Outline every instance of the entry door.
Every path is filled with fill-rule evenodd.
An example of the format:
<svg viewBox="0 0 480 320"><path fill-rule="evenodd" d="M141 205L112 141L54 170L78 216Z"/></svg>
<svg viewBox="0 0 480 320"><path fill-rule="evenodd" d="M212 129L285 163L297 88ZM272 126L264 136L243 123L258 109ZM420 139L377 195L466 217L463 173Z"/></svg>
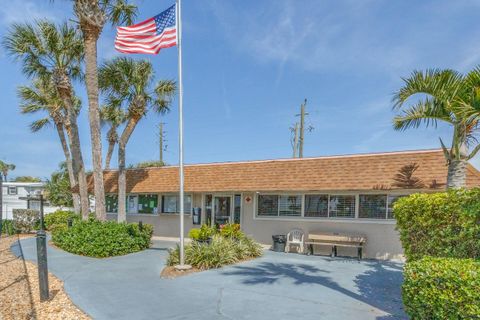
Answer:
<svg viewBox="0 0 480 320"><path fill-rule="evenodd" d="M229 223L231 222L232 212L232 197L230 196L215 196L214 199L214 223L217 224L222 224Z"/></svg>

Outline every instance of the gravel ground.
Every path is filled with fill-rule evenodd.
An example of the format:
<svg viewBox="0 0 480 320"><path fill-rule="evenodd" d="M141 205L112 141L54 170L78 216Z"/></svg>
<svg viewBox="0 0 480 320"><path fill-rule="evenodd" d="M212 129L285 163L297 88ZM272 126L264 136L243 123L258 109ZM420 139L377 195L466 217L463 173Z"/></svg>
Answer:
<svg viewBox="0 0 480 320"><path fill-rule="evenodd" d="M51 274L49 274L50 301L40 302L38 283L38 275L36 265L17 257L10 252L10 246L19 244L18 239L25 236L3 236L0 240L0 319L43 319L91 319L71 302L70 298L66 294L63 289L63 282Z"/></svg>

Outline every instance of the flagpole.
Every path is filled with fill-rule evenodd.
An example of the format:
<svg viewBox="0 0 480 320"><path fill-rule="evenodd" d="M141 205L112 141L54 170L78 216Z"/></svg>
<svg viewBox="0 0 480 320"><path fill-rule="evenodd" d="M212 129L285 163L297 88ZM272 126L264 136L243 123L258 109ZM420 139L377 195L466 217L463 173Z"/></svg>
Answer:
<svg viewBox="0 0 480 320"><path fill-rule="evenodd" d="M178 270L182 270L189 269L190 266L185 266L184 245L184 168L183 145L183 93L182 70L182 34L181 11L181 0L176 0L177 45L178 49L178 65L179 109L179 183L180 187L179 194L180 223L180 263L177 267Z"/></svg>

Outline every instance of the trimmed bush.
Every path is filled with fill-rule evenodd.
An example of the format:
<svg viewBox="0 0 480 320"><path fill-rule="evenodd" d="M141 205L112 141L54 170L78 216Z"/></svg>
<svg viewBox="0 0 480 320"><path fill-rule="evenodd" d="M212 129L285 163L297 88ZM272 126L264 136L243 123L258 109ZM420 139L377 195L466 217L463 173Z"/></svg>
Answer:
<svg viewBox="0 0 480 320"><path fill-rule="evenodd" d="M14 220L3 220L2 223L2 235L13 235L17 233L17 229L16 231L13 221Z"/></svg>
<svg viewBox="0 0 480 320"><path fill-rule="evenodd" d="M23 233L29 233L35 229L38 225L39 217L39 211L35 210L27 209L13 209L13 219L15 228L18 232Z"/></svg>
<svg viewBox="0 0 480 320"><path fill-rule="evenodd" d="M407 314L413 319L480 319L480 261L476 261L472 259L437 258L427 257L416 261L408 262L404 270L404 283L402 289L403 300Z"/></svg>
<svg viewBox="0 0 480 320"><path fill-rule="evenodd" d="M76 214L72 211L68 211L58 210L54 212L46 215L45 214L44 221L46 230L53 231L50 229L55 228L54 226L62 225L67 226L68 224L68 219L72 219L74 221L80 221L81 219L80 215Z"/></svg>
<svg viewBox="0 0 480 320"><path fill-rule="evenodd" d="M397 221L397 228L400 233L400 238L408 261L419 259L425 256L467 258L480 258L480 188L469 190L452 190L443 193L427 194L415 194L398 200L394 206L394 214Z"/></svg>
<svg viewBox="0 0 480 320"><path fill-rule="evenodd" d="M204 270L206 269L217 268L251 258L262 256L262 249L260 245L248 237L242 237L237 239L230 237L224 237L218 234L213 236L210 244L202 243L195 241L185 246L185 262L197 268ZM171 251L167 260L167 266L173 266L179 264L179 249L177 245L176 249Z"/></svg>
<svg viewBox="0 0 480 320"><path fill-rule="evenodd" d="M78 221L70 228L61 227L60 224L52 233L52 239L54 244L65 251L76 254L93 257L107 257L123 255L143 250L150 246L151 239L153 232L153 226L144 223L141 229L137 223L119 223L112 221L98 221L93 219L86 221Z"/></svg>

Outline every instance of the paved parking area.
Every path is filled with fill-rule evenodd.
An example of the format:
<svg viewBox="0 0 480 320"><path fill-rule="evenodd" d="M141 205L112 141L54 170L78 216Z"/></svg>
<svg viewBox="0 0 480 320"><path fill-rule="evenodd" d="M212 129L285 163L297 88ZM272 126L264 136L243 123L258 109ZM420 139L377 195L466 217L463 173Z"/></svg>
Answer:
<svg viewBox="0 0 480 320"><path fill-rule="evenodd" d="M356 319L406 319L402 306L400 288L402 281L402 264L369 260L358 261L354 259L335 258L278 253L267 251L263 257L229 267L192 274L172 280L161 279L159 275L164 266L169 247L173 247L175 242L155 241L151 249L121 257L98 259L76 256L54 248L48 247L49 270L64 281L65 289L75 304L95 319L209 319L250 319L255 320L280 319ZM25 259L36 261L35 239L25 239L21 241Z"/></svg>

